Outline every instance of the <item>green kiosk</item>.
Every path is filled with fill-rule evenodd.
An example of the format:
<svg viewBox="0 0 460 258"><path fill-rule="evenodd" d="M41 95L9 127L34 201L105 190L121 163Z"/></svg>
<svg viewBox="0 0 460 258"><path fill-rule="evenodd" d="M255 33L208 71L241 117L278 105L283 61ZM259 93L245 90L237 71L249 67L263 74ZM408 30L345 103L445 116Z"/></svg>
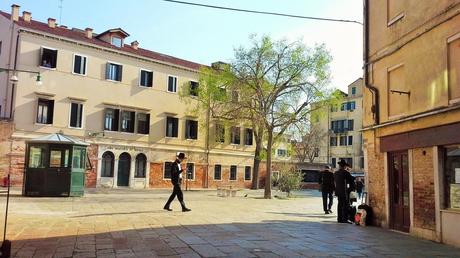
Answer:
<svg viewBox="0 0 460 258"><path fill-rule="evenodd" d="M85 175L87 155L87 148L88 144L78 139L58 133L49 135L26 141L26 150L25 169L23 191L23 195L28 196L45 196L49 197L66 196L84 196Z"/></svg>

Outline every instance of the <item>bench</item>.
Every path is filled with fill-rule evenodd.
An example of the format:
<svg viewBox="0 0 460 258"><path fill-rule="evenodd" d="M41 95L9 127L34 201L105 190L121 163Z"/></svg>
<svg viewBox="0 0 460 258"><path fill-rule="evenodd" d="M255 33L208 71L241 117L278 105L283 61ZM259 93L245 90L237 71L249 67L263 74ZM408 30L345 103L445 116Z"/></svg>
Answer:
<svg viewBox="0 0 460 258"><path fill-rule="evenodd" d="M240 189L236 189L231 185L221 185L217 187L217 196L226 197L230 197L228 196L234 197L236 196L236 192Z"/></svg>

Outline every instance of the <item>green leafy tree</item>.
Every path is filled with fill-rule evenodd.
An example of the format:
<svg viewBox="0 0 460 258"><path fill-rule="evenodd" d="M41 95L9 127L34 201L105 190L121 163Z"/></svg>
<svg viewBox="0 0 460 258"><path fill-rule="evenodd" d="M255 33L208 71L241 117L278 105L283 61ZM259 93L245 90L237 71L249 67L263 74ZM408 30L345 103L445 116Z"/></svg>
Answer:
<svg viewBox="0 0 460 258"><path fill-rule="evenodd" d="M302 173L299 171L295 170L294 166L286 164L285 164L281 167L280 171L280 175L278 179L277 180L277 185L280 191L285 192L286 192L288 197L291 197L292 191L300 189L301 184L302 180Z"/></svg>

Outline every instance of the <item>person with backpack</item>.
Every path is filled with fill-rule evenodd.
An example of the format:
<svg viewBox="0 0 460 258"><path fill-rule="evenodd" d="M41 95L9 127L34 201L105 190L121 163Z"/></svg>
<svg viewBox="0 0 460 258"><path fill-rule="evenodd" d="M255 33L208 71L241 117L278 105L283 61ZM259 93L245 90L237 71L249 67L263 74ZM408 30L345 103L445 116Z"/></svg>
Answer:
<svg viewBox="0 0 460 258"><path fill-rule="evenodd" d="M335 189L334 176L333 172L331 171L331 167L327 165L323 171L320 174L319 178L320 190L322 193L323 205L323 209L326 215L332 213L331 209L333 204L333 193Z"/></svg>
<svg viewBox="0 0 460 258"><path fill-rule="evenodd" d="M337 213L338 213L337 218L338 223L353 223L349 221L349 210L350 206L349 197L350 188L354 185L354 179L351 175L346 169L346 167L351 167L343 159L338 162L339 170L334 173L335 189L335 193L338 198L338 202Z"/></svg>
<svg viewBox="0 0 460 258"><path fill-rule="evenodd" d="M180 163L186 158L184 153L180 152L177 156L176 160L171 164L171 182L173 185L173 191L166 204L165 204L163 209L169 211L173 211L170 207L171 202L173 201L176 196L177 196L182 208L182 212L188 212L192 210L188 208L185 205L183 198L183 194L181 189L182 175L183 170Z"/></svg>

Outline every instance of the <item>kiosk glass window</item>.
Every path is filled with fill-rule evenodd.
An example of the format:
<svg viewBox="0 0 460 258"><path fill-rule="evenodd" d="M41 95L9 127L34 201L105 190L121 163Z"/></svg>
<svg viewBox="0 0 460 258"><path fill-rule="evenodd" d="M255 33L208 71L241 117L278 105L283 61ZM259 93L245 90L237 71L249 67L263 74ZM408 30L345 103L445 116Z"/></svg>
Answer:
<svg viewBox="0 0 460 258"><path fill-rule="evenodd" d="M444 153L445 164L444 175L444 179L445 199L445 203L444 208L460 210L460 145L455 146L450 146L445 148Z"/></svg>
<svg viewBox="0 0 460 258"><path fill-rule="evenodd" d="M29 162L28 167L31 168L43 168L45 167L46 159L45 155L46 153L46 148L42 146L31 146L29 150Z"/></svg>

